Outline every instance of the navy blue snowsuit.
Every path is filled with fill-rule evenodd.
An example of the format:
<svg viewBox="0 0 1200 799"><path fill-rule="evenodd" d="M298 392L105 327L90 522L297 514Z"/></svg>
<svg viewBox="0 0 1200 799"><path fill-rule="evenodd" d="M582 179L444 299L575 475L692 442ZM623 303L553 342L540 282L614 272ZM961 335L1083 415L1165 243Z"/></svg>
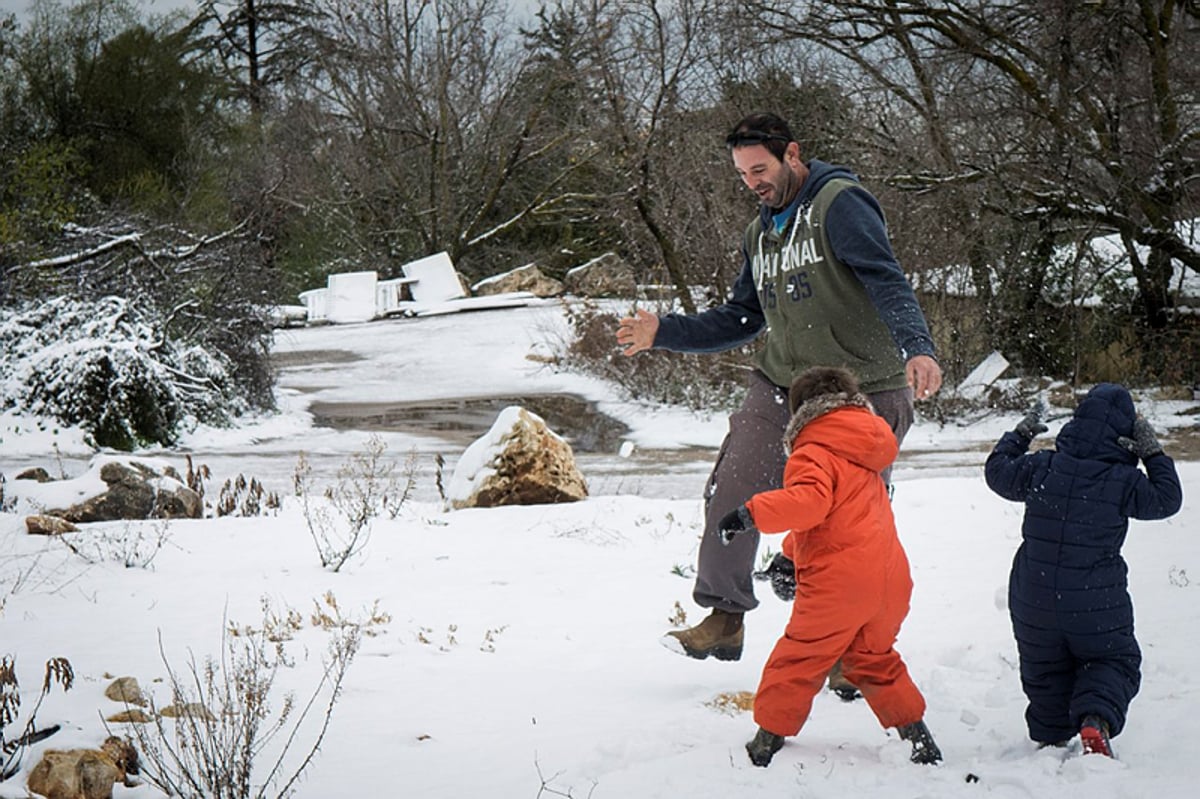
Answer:
<svg viewBox="0 0 1200 799"><path fill-rule="evenodd" d="M1127 590L1127 566L1120 553L1131 518L1150 520L1168 518L1182 507L1182 489L1172 459L1162 453L1145 460L1145 474L1137 468L1137 457L1118 443L1118 436L1131 437L1136 414L1130 393L1118 384L1100 384L1091 390L1056 438L1056 449L1026 454L1032 439L1015 431L1005 433L987 460L984 471L988 486L1002 497L1027 504L1022 527L1023 541L1016 554L1009 581L1009 608L1018 647L1022 685L1029 702L1025 717L1032 740L1042 743L1060 743L1078 733L1083 716L1095 714L1106 720L1114 737L1123 729L1129 703L1139 690L1141 655L1134 633L1133 606Z"/></svg>

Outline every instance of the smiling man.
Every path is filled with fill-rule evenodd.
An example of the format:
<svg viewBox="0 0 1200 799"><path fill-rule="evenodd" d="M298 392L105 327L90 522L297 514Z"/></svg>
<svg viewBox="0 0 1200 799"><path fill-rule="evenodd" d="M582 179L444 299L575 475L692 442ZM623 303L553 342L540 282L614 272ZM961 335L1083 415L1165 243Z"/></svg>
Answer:
<svg viewBox="0 0 1200 799"><path fill-rule="evenodd" d="M942 379L928 327L912 289L892 252L881 207L850 170L816 160L802 161L800 147L785 121L773 114L759 113L742 118L725 140L736 172L762 205L743 235L743 267L727 302L695 315L669 314L660 318L643 310L619 322L616 338L626 356L654 348L696 353L719 352L747 343L765 331L766 337L741 408L730 417L730 428L705 489L706 525L700 548L694 601L713 612L695 627L668 633L663 643L691 657L736 660L742 655L745 613L757 606L751 577L759 539L756 531L725 547L717 534L720 519L758 492L780 487L785 460L781 443L788 420L787 388L795 376L814 366L841 366L853 372L877 413L887 421L900 443L912 423L914 398L927 399L939 390ZM775 563L781 597L794 580L792 563ZM830 686L845 698L854 698L854 688L832 676ZM890 483L890 466L883 476Z"/></svg>

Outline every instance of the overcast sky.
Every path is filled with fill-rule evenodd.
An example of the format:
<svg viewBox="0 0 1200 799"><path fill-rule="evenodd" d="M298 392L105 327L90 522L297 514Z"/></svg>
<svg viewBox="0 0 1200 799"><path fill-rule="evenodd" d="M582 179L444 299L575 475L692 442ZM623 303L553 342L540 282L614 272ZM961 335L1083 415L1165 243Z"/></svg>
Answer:
<svg viewBox="0 0 1200 799"><path fill-rule="evenodd" d="M140 0L140 4L145 10L160 14L180 9L191 11L197 7L201 0ZM10 13L16 13L20 20L24 16L34 0L0 0L0 16L5 16ZM515 0L507 5L509 9L536 8L536 5L526 0Z"/></svg>
<svg viewBox="0 0 1200 799"><path fill-rule="evenodd" d="M144 9L157 13L164 13L178 9L193 10L198 4L198 0L141 0L140 4ZM16 13L19 18L23 17L27 10L32 4L34 0L0 0L0 15L6 15L10 13Z"/></svg>

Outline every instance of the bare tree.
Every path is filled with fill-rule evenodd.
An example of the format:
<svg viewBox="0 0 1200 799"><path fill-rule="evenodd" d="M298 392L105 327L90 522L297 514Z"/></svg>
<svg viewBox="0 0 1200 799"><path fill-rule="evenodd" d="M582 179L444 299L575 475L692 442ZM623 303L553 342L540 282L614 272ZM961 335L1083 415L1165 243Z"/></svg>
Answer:
<svg viewBox="0 0 1200 799"><path fill-rule="evenodd" d="M1000 4L895 0L769 3L748 0L744 5L779 38L803 39L827 47L858 67L922 124L930 150L927 174L913 174L911 189L926 190L984 180L991 186L980 198L985 207L1018 221L1035 223L1052 242L1106 233L1120 234L1137 280L1142 317L1152 329L1169 325L1171 260L1200 271L1200 249L1182 235L1177 223L1195 217L1200 209L1200 107L1195 100L1200 67L1193 55L1200 44L1200 27L1185 3L1144 0L1087 3L1047 0ZM943 115L957 97L970 101L960 110L987 124L969 126L975 142ZM971 121L961 113L952 122Z"/></svg>
<svg viewBox="0 0 1200 799"><path fill-rule="evenodd" d="M718 79L708 62L719 3L695 0L665 4L646 0L562 0L552 7L557 15L581 20L576 69L600 99L597 118L593 122L594 135L604 142L606 176L619 200L617 208L637 225L629 230L632 239L647 239L685 311L696 310L690 287L696 280L695 262L711 264L712 247L688 246L713 230L712 219L705 213L714 163L720 131L728 122L714 123L712 115L696 110L710 107L718 94Z"/></svg>
<svg viewBox="0 0 1200 799"><path fill-rule="evenodd" d="M500 3L490 0L422 0L406 2L335 0L323 31L319 56L320 78L310 87L315 105L325 112L324 146L318 156L338 194L302 202L321 202L324 210L371 234L364 245L402 258L446 249L457 263L541 216L569 213L581 200L567 188L571 175L586 165L590 150L575 138L577 131L541 123L552 116L554 92L530 82L535 63L519 46Z"/></svg>

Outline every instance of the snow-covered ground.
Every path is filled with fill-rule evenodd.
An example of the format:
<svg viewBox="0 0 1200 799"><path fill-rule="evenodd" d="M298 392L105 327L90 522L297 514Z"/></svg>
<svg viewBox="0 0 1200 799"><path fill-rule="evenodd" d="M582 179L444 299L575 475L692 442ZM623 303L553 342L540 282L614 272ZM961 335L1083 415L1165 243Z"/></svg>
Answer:
<svg viewBox="0 0 1200 799"><path fill-rule="evenodd" d="M60 541L25 535L22 513L0 513L0 654L14 654L26 713L35 702L47 658L68 657L77 677L71 692L53 689L37 713L40 726L58 722L64 730L26 754L26 772L41 748L97 744L106 734L100 717L121 709L102 694L113 676L134 675L160 706L170 702L166 671L221 655L223 627L263 627L265 601L276 614L300 613L277 686L306 698L316 683L329 634L308 619L332 595L344 616L371 630L351 667L322 749L298 787L298 797L729 797L733 796L1004 797L1194 797L1200 766L1190 758L1200 734L1200 537L1200 463L1181 462L1185 508L1169 521L1133 524L1125 549L1144 660L1142 686L1112 760L1035 750L1028 738L1004 591L1023 509L988 492L981 469L989 445L1020 416L1002 413L962 427L921 421L905 441L894 506L917 586L899 647L929 703L927 720L947 759L936 769L908 763L908 745L878 726L865 704L819 695L807 725L764 769L751 766L742 747L756 729L748 713L723 708L722 694L755 689L762 664L784 625L789 608L763 587L760 608L748 616L746 650L740 662L690 661L658 645L682 608L691 624L704 615L689 599L702 516L699 492L726 419L628 403L612 386L543 365L564 328L557 304L535 307L279 332L281 415L233 430L196 432L178 451L147 453L182 465L185 450L214 471L210 487L238 473L258 477L285 497L281 512L261 517L91 526L109 554L139 534L166 542L146 568L72 554ZM335 429L313 426L313 406L379 412L399 404L555 394L576 394L629 429L611 449L579 458L593 496L575 504L445 512L438 500L430 461L442 453L448 472L463 449L464 431ZM421 464L416 491L394 519L376 519L364 550L336 573L323 568L290 480L299 452L311 459L315 484L332 484L337 466L368 445L375 435L401 463L414 450ZM29 464L78 474L91 454L79 434L10 414L0 418L0 472L10 478ZM1151 402L1139 402L1171 448L1170 431L1200 422L1194 403ZM0 786L0 797L24 797L24 772ZM162 796L145 786L116 789L115 798ZM376 608L390 618L366 623ZM764 539L764 558L780 540Z"/></svg>

